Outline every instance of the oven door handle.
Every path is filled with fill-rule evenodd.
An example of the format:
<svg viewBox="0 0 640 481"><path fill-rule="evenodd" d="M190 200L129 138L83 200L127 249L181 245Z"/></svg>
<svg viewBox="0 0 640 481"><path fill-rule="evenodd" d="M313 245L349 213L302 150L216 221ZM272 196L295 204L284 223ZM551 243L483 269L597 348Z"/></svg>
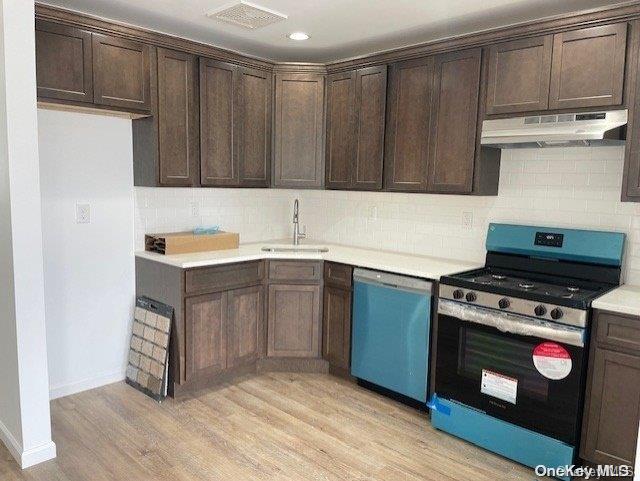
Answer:
<svg viewBox="0 0 640 481"><path fill-rule="evenodd" d="M584 347L585 341L585 329L555 323L547 321L471 305L462 304L444 299L439 299L438 306L438 313L465 321L495 328L502 332L525 336L534 337L563 343L579 347Z"/></svg>

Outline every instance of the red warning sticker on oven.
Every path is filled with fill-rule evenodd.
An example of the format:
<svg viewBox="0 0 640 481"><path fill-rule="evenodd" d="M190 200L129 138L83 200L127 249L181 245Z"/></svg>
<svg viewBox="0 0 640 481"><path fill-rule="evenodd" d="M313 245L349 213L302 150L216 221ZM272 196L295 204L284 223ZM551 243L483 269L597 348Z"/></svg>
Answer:
<svg viewBox="0 0 640 481"><path fill-rule="evenodd" d="M533 363L537 370L546 378L554 380L558 380L566 378L572 370L572 361L569 352L560 344L553 342L543 342L535 347L533 351Z"/></svg>

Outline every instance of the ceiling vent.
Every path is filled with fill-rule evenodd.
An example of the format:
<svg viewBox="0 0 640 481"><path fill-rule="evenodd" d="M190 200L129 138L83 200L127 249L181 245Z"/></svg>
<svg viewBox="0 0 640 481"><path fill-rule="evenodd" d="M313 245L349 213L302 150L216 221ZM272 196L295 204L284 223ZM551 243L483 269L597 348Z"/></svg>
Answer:
<svg viewBox="0 0 640 481"><path fill-rule="evenodd" d="M287 15L244 1L240 1L239 3L222 7L207 14L208 17L216 19L248 29L256 29L287 19Z"/></svg>

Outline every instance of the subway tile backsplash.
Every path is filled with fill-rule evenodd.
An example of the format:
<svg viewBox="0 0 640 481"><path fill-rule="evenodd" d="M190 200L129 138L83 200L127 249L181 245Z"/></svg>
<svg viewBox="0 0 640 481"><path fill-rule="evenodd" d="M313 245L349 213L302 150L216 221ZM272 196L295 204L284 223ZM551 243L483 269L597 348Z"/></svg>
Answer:
<svg viewBox="0 0 640 481"><path fill-rule="evenodd" d="M293 198L300 198L300 218L310 238L327 242L482 262L485 254L484 241L489 221L622 231L628 234L624 276L628 283L640 284L640 204L620 203L624 147L594 147L590 148L556 148L504 150L502 154L499 195L490 197L363 192L257 189L174 189L136 188L136 247L142 249L144 244L144 233L190 229L198 225L218 224L225 230L240 232L242 242L290 237Z"/></svg>

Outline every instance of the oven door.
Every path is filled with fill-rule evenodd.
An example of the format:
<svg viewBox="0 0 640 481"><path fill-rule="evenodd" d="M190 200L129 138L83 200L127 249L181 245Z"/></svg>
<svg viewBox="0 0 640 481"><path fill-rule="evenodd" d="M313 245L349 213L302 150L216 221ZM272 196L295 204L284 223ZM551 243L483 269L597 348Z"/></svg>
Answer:
<svg viewBox="0 0 640 481"><path fill-rule="evenodd" d="M475 408L495 417L576 446L580 421L585 362L584 330L499 311L459 303L443 299L439 300L436 350L435 392L438 396Z"/></svg>

